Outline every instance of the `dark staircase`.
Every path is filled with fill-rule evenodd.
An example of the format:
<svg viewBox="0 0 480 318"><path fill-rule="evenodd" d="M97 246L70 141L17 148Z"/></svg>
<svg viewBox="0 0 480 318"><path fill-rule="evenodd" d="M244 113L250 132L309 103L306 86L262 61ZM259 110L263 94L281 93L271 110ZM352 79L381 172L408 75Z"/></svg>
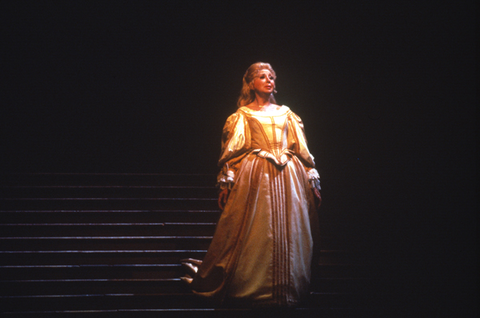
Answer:
<svg viewBox="0 0 480 318"><path fill-rule="evenodd" d="M35 174L3 174L0 186L0 315L7 317L38 317L57 316L80 317L237 317L254 314L264 317L276 311L259 311L237 308L216 309L205 300L195 297L178 278L183 275L180 260L187 257L202 258L209 246L219 214L216 202L215 176L203 174L98 174L39 173ZM310 297L301 307L287 312L292 317L359 317L368 314L371 309L366 292L370 283L371 267L352 251L348 251L348 227L341 223L325 220L321 218L322 241L320 261L314 269Z"/></svg>

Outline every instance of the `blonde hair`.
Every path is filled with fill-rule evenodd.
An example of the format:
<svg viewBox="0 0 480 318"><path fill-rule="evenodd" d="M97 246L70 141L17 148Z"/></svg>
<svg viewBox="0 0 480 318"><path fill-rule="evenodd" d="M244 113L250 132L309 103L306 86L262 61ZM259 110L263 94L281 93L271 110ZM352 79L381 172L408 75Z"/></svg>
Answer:
<svg viewBox="0 0 480 318"><path fill-rule="evenodd" d="M273 76L276 80L276 76L275 72L269 63L258 62L251 65L247 70L243 77L243 83L240 96L237 103L238 107L244 106L249 104L255 100L255 92L250 87L251 82L253 81L258 74L260 70L267 69ZM270 96L269 101L274 104L277 103L272 93ZM273 93L276 93L275 89Z"/></svg>

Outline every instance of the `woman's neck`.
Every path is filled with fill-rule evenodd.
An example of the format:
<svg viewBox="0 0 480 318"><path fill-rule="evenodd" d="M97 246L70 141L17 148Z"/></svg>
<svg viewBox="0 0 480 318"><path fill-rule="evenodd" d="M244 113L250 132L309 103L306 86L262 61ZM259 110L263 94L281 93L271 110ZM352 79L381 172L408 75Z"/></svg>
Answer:
<svg viewBox="0 0 480 318"><path fill-rule="evenodd" d="M266 96L263 96L256 94L256 97L252 104L254 104L258 107L267 107L271 105L270 99L270 95Z"/></svg>

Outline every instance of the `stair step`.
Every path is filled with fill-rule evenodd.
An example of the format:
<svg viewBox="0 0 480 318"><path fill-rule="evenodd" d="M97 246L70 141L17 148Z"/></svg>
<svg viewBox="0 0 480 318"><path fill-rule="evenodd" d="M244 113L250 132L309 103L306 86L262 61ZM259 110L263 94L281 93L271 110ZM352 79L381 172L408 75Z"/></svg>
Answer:
<svg viewBox="0 0 480 318"><path fill-rule="evenodd" d="M148 280L169 279L177 279L186 273L179 262L175 264L94 264L72 265L12 265L0 267L0 281L4 284L9 284L16 286L21 283L26 284L47 284L53 281L78 279L82 280L89 279L109 279L117 281L124 279ZM347 277L345 272L339 278L331 274L332 270L325 276L324 265L319 265L319 271L323 271L325 278L320 275L312 280L311 285L311 289L317 291L323 291L336 292L357 289L362 286L367 282L368 278ZM337 270L345 269L346 265L336 264ZM126 286L134 286L131 284L126 284Z"/></svg>
<svg viewBox="0 0 480 318"><path fill-rule="evenodd" d="M39 318L57 316L62 316L78 318L80 317L93 318L114 317L135 318L156 318L160 317L165 318L222 318L226 317L233 318L243 318L247 316L251 318L279 317L300 318L316 318L320 317L339 318L376 317L379 313L366 308L319 308L303 307L278 310L272 308L267 309L223 308L149 308L117 309L103 310L99 309L95 310L43 311L34 311L8 312L3 315L6 317L32 317Z"/></svg>
<svg viewBox="0 0 480 318"><path fill-rule="evenodd" d="M214 233L212 229L192 228L194 229L183 229L177 232L182 235L134 235L141 231L134 233L124 233L127 235L122 235L104 236L99 236L95 234L91 236L81 236L80 233L62 233L73 235L71 236L58 236L54 237L46 236L38 236L0 237L0 250L7 251L11 251L32 250L30 251L49 249L53 250L74 249L175 249L185 249L191 246L197 248L208 248ZM324 258L328 254L331 259L337 257L348 258L338 253L329 252L331 253L323 254ZM325 247L333 247L328 245L325 238L322 245ZM171 230L170 233L157 233L160 234L174 234ZM331 245L335 242L333 238L332 241ZM185 235L188 233L192 235Z"/></svg>
<svg viewBox="0 0 480 318"><path fill-rule="evenodd" d="M0 192L3 198L19 199L22 198L51 198L60 197L71 198L107 197L115 198L132 197L136 198L149 197L174 197L172 198L192 197L209 198L216 197L217 192L214 186L121 186L69 186L59 185L57 186L0 186Z"/></svg>
<svg viewBox="0 0 480 318"><path fill-rule="evenodd" d="M201 313L235 316L257 315L265 318L265 312L229 308L215 309L212 304L192 294L179 278L185 274L179 260L190 257L202 260L211 242L220 213L217 203L214 175L198 174L169 174L40 173L36 174L3 174L0 183L0 293L1 315L41 317L55 312L60 315L67 314L73 317L105 317L109 314L116 317L144 317L171 314L175 317L197 317ZM301 308L289 312L294 317L304 317L322 314L334 317L357 312L365 303L363 296L375 269L365 261L365 255L348 251L356 224L328 222L323 218L320 224L321 242L319 261L312 269L311 295Z"/></svg>
<svg viewBox="0 0 480 318"><path fill-rule="evenodd" d="M207 250L199 250L189 249L187 250L53 250L31 251L0 251L0 257L2 265L48 265L52 264L57 265L71 264L74 260L76 264L127 264L131 263L142 264L153 264L180 263L181 259L190 257L202 260Z"/></svg>
<svg viewBox="0 0 480 318"><path fill-rule="evenodd" d="M24 279L5 281L0 281L6 290L8 288L8 295L4 290L1 295L6 298L15 296L18 298L26 298L31 295L41 295L45 293L57 295L68 295L72 293L89 295L90 294L116 294L120 293L127 294L143 294L147 292L156 293L172 294L179 293L191 293L188 288L179 278L148 278L144 279L138 278L87 278L81 279L77 278L75 279L40 279L28 280Z"/></svg>
<svg viewBox="0 0 480 318"><path fill-rule="evenodd" d="M175 249L208 249L213 236L110 236L100 237L95 236L91 237L40 237L4 238L0 238L0 249L3 251L24 250L28 250L32 252L41 251L46 248L53 250L78 250L82 249L101 250L107 250L126 249L130 250L137 249L145 249L149 250L154 249L170 250Z"/></svg>
<svg viewBox="0 0 480 318"><path fill-rule="evenodd" d="M120 234L125 236L141 234L145 236L162 235L182 235L183 232L193 235L213 235L217 223L169 222L163 223L28 223L0 224L0 238L9 236L12 237L31 237L40 236L46 234L54 233L58 236L96 236L100 235L105 236L111 236Z"/></svg>
<svg viewBox="0 0 480 318"><path fill-rule="evenodd" d="M62 185L82 186L91 185L123 185L156 186L160 185L171 186L215 186L216 182L216 176L211 174L180 174L158 173L4 173L0 175L3 186L31 186Z"/></svg>
<svg viewBox="0 0 480 318"><path fill-rule="evenodd" d="M133 223L137 222L146 223L179 222L217 222L220 212L216 206L216 209L172 209L168 210L160 209L85 209L67 209L39 210L35 209L27 210L23 209L9 210L0 210L0 223L21 223L28 219L31 223L56 222L81 223L86 221L102 223L114 221L120 223Z"/></svg>
<svg viewBox="0 0 480 318"><path fill-rule="evenodd" d="M13 311L19 308L29 308L29 310L48 310L52 308L56 308L56 310L81 310L87 309L91 310L98 309L134 309L157 308L179 308L183 307L204 308L208 308L209 304L191 294L183 293L166 293L154 293L150 294L142 293L137 294L127 293L109 293L107 294L98 293L94 294L66 294L54 295L56 294L0 297L0 306L5 311Z"/></svg>
<svg viewBox="0 0 480 318"><path fill-rule="evenodd" d="M34 310L39 311L54 308L58 310L97 310L101 309L105 310L112 309L146 309L153 308L157 309L178 308L212 308L212 304L204 299L189 293L140 293L136 294L128 293L97 293L95 294L60 294L9 296L0 296L0 304L5 312L16 310L18 308L27 308L31 311ZM308 306L312 308L332 308L343 306L347 303L350 307L354 306L358 306L361 297L359 295L350 293L312 293L309 298L308 302Z"/></svg>
<svg viewBox="0 0 480 318"><path fill-rule="evenodd" d="M178 198L172 197L168 198L156 197L145 198L125 197L97 197L93 198L87 197L73 197L71 198L61 197L55 198L0 198L0 203L5 210L22 210L45 209L69 210L82 209L160 209L169 209L173 210L186 209L194 205L197 209L213 209L217 208L217 198Z"/></svg>
<svg viewBox="0 0 480 318"><path fill-rule="evenodd" d="M119 278L141 278L146 279L150 278L154 279L167 278L178 278L184 274L180 263L172 264L85 264L45 265L12 265L0 266L0 280L7 281L19 278L26 280L39 278L46 279L89 278L105 278L110 279Z"/></svg>

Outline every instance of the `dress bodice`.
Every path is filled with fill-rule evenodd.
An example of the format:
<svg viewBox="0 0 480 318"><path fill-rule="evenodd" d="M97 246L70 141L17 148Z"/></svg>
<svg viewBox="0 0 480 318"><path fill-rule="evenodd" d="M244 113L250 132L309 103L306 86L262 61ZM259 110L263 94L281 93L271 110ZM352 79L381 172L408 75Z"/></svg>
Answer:
<svg viewBox="0 0 480 318"><path fill-rule="evenodd" d="M251 148L258 156L270 159L276 164L280 166L284 165L289 161L291 152L289 148L288 139L288 116L289 110L287 107L283 107L277 110L268 112L254 111L251 110L246 107L242 107L240 111L244 112L250 129L251 141Z"/></svg>
<svg viewBox="0 0 480 318"><path fill-rule="evenodd" d="M289 163L293 157L297 157L303 165L310 179L318 180L318 173L315 168L314 157L309 153L302 120L286 106L281 106L274 110L266 111L255 111L247 107L241 107L227 119L223 130L222 141L222 149L219 162L221 171L217 179L221 187L225 183L232 183L235 178L235 174L245 157L251 155L267 159L280 169Z"/></svg>

